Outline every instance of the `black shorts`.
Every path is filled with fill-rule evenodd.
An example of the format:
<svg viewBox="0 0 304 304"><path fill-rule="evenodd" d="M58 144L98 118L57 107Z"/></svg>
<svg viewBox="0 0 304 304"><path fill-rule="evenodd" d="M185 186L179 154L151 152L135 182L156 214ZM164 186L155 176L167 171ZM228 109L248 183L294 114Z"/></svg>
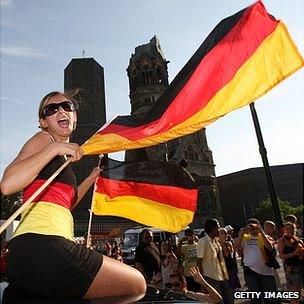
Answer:
<svg viewBox="0 0 304 304"><path fill-rule="evenodd" d="M102 264L103 256L94 250L89 249L82 245L79 245L62 237L43 235L28 233L14 238L9 242L8 269L8 282L31 293L38 295L47 299L56 299L60 300L67 299L79 299L83 298L100 268Z"/></svg>

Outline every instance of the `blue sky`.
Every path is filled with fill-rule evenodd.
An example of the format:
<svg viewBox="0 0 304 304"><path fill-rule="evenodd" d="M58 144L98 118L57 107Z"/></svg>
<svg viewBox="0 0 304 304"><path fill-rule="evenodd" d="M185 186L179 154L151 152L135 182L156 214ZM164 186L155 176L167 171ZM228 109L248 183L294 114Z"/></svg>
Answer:
<svg viewBox="0 0 304 304"><path fill-rule="evenodd" d="M170 82L219 21L253 3L248 0L215 0L211 1L193 0L156 0L152 1L134 0L25 0L0 0L1 16L0 66L1 70L0 97L0 177L6 167L14 158L25 141L38 131L38 123L37 110L40 99L47 93L54 90L63 90L63 71L72 58L80 58L84 49L87 57L93 57L105 68L106 101L107 117L112 117L115 113L126 114L130 113L128 80L126 72L130 57L136 46L147 43L155 34L159 39L165 56L169 63ZM274 165L303 162L304 146L303 136L304 132L303 116L304 112L304 68L293 75L255 103L268 153L269 163ZM212 150L218 176L232 172L262 165L249 107L230 113L230 114L207 127L207 137L209 146ZM283 19L303 56L304 53L304 0L265 0L264 3L268 11L278 19ZM122 159L122 153L113 156Z"/></svg>

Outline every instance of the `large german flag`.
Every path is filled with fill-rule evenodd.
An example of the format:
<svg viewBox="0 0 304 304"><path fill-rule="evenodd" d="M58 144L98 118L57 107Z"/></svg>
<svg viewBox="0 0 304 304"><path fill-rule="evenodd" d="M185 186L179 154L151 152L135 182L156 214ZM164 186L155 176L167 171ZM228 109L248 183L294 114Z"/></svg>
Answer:
<svg viewBox="0 0 304 304"><path fill-rule="evenodd" d="M105 128L99 131L82 146L85 154L99 154L150 146L195 132L228 113L254 101L304 65L303 60L283 23L267 13L261 1L221 21L214 29L179 73L152 109L142 121L137 121L129 116L119 116Z"/></svg>
<svg viewBox="0 0 304 304"><path fill-rule="evenodd" d="M106 215L117 216L127 218L142 224L159 228L174 233L179 231L192 222L194 213L196 209L198 191L194 182L188 172L181 167L177 165L164 162L151 161L147 162L137 162L125 163L105 158L102 163L103 168L102 175L96 181L93 197L92 212L97 215Z"/></svg>

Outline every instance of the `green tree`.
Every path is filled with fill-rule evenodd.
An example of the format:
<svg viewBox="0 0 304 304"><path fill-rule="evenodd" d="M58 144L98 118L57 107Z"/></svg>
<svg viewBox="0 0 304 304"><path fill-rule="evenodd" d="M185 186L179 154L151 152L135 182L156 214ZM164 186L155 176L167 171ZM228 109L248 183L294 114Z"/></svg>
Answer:
<svg viewBox="0 0 304 304"><path fill-rule="evenodd" d="M275 223L275 217L272 205L270 198L268 198L260 203L258 207L256 209L254 216L255 217L262 223L266 220L273 220ZM288 201L283 201L279 198L278 197L278 202L283 222L284 222L284 219L287 214L293 214L297 216L299 225L300 224L301 226L303 222L303 204L296 207L292 206Z"/></svg>
<svg viewBox="0 0 304 304"><path fill-rule="evenodd" d="M22 192L18 192L14 194L7 196L1 195L1 219L7 219L21 206L22 202Z"/></svg>

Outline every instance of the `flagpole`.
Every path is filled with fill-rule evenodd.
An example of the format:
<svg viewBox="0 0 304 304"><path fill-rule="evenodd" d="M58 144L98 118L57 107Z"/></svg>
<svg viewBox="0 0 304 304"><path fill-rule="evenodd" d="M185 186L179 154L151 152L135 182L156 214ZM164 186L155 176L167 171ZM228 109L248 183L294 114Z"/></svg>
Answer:
<svg viewBox="0 0 304 304"><path fill-rule="evenodd" d="M281 214L279 207L278 201L274 185L270 168L267 155L267 151L265 147L259 122L257 114L254 105L254 103L250 103L250 110L251 112L254 125L259 146L259 150L262 160L265 173L269 192L272 205L277 225L278 225L279 231L281 231L283 224Z"/></svg>
<svg viewBox="0 0 304 304"><path fill-rule="evenodd" d="M88 230L87 235L86 246L88 249L91 244L90 236L91 230L92 220L92 216L93 212L92 214L93 202L93 198L92 196L91 206L89 210L90 214L89 217ZM101 163L103 156L101 153L99 156L98 166L96 167L100 168L101 164ZM94 189L93 194L95 191L95 186L94 184Z"/></svg>

